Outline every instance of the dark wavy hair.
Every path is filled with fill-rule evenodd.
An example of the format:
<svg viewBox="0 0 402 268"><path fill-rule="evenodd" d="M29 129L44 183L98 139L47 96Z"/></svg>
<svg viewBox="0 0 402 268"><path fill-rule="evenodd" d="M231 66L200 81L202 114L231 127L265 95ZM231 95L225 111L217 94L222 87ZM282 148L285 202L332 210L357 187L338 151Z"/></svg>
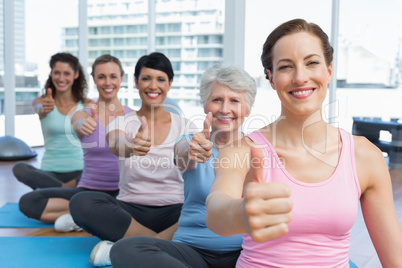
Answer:
<svg viewBox="0 0 402 268"><path fill-rule="evenodd" d="M271 32L267 38L263 46L263 51L261 57L262 64L264 68L264 72L267 80L268 78L268 69L272 74L273 58L273 48L276 42L281 38L285 36L300 32L306 32L312 34L320 39L325 59L327 65L331 65L333 58L333 49L330 43L327 35L318 25L313 23L309 23L302 19L295 19L286 22L280 25Z"/></svg>
<svg viewBox="0 0 402 268"><path fill-rule="evenodd" d="M78 71L79 75L74 81L72 88L72 93L73 97L76 102L83 101L86 96L87 92L87 84L84 73L77 57L69 53L62 52L53 55L50 59L49 64L52 72L57 62L61 62L66 63L73 69L74 73ZM52 78L50 73L45 85L45 92L48 88L52 88L52 97L54 98L56 94L56 89L53 83Z"/></svg>
<svg viewBox="0 0 402 268"><path fill-rule="evenodd" d="M137 62L136 66L135 67L134 77L138 80L140 73L142 68L145 67L165 72L167 75L170 82L173 80L174 74L173 68L171 63L169 59L162 53L158 52L154 52L147 55L145 55L140 58Z"/></svg>

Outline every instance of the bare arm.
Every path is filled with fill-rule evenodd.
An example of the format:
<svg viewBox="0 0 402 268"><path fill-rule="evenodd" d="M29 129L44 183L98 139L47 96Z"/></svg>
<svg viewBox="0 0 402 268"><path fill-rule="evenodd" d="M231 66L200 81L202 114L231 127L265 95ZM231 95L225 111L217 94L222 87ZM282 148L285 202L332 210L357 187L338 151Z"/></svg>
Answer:
<svg viewBox="0 0 402 268"><path fill-rule="evenodd" d="M220 152L215 162L215 179L208 196L206 202L207 213L206 218L206 223L209 229L218 234L225 236L246 233L246 228L241 224L243 215L242 216L244 208L242 195L243 185L245 182L245 175L249 170L244 168L240 169L235 167L232 163L234 162L234 154L239 153L239 158L242 159L246 156L247 149L241 148L243 149L239 151L233 148L229 147ZM221 159L229 159L227 166L223 164Z"/></svg>
<svg viewBox="0 0 402 268"><path fill-rule="evenodd" d="M402 229L395 210L390 175L381 151L366 139L361 137L354 137L355 147L356 167L359 180L362 191L361 204L364 219L373 244L383 267L402 267Z"/></svg>
<svg viewBox="0 0 402 268"><path fill-rule="evenodd" d="M256 151L243 141L233 143L233 147L229 147L221 151L215 163L215 179L206 202L207 211L206 222L209 229L218 234L225 236L247 233L257 242L267 241L287 233L287 224L291 219L291 212L292 204L289 198L290 191L287 186L277 183L263 183L262 156L260 151ZM256 163L253 159L259 160Z"/></svg>

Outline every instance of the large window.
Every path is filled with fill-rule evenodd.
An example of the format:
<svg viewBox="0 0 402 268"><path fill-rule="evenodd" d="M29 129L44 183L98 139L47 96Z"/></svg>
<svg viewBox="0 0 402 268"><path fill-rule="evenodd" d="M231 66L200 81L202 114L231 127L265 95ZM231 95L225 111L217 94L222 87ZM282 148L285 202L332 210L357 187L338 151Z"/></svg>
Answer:
<svg viewBox="0 0 402 268"><path fill-rule="evenodd" d="M170 33L179 32L181 31L181 24L177 23L170 23L166 24L157 24L156 27L156 31L159 32L163 33L170 32Z"/></svg>
<svg viewBox="0 0 402 268"><path fill-rule="evenodd" d="M402 10L402 0L392 0L384 2L356 0L352 1L340 0L338 45L336 66L337 84L335 105L337 109L335 116L337 125L351 131L354 116L374 116L386 118L402 118L402 97L401 90L402 54L402 21L400 17ZM258 98L253 112L266 115L269 120L280 112L279 102L276 95L265 78L260 59L263 44L269 33L281 23L293 18L300 18L319 24L331 39L332 0L282 1L264 0L246 0L245 60L245 68L252 76L256 78L261 89L258 94L263 98ZM271 105L265 106L257 102L262 99L271 99Z"/></svg>
<svg viewBox="0 0 402 268"><path fill-rule="evenodd" d="M382 117L402 117L402 97L400 93L402 73L402 22L399 18L402 13L402 0L389 0L385 2L356 0L352 1L340 0L338 49L337 50L337 87L336 99L339 110L337 115L340 126L350 130L352 116L372 116L380 110ZM194 71L194 75L200 76L206 68L222 60L224 53L224 19L223 0L193 1L164 0L156 2L156 50L165 52L173 61L178 76L187 69L183 63L188 61ZM30 75L34 74L38 83L36 94L41 94L49 72L48 62L51 55L62 50L78 55L78 0L25 0L24 21L23 27L16 30L16 34L24 35L25 41L16 41L16 47L24 46L25 55L19 52L15 55L22 56L24 63L19 65L18 70ZM270 105L255 104L252 112L264 114L269 120L280 111L277 97L264 76L260 58L262 46L268 34L279 24L292 18L302 18L318 24L331 36L332 0L281 1L267 0L245 0L245 21L244 56L245 68L256 80L260 88L258 100L270 99ZM147 14L147 0L127 1L116 0L100 1L88 0L89 63L105 52L124 58L124 63L132 67L139 57L147 53L148 37ZM177 7L177 3L186 7L184 11ZM189 78L181 89L189 87ZM27 102L32 95L19 99ZM3 119L0 123L0 136L3 129ZM115 23L110 23L110 19L116 17ZM35 77L23 80L33 82ZM197 80L193 85L194 90L198 84ZM128 17L127 23L120 22ZM47 9L46 16L42 14ZM1 48L0 55L4 56Z"/></svg>
<svg viewBox="0 0 402 268"><path fill-rule="evenodd" d="M43 86L49 74L49 60L52 55L63 50L67 50L78 47L75 40L68 40L64 45L62 42L62 36L71 36L76 34L76 28L63 31L61 26L78 25L78 12L64 12L68 10L78 10L78 0L65 1L61 0L46 1L40 0L14 0L15 19L15 61L16 65L15 72L16 79L15 100L15 109L16 115L14 119L14 135L32 146L43 144L43 140L38 116L34 114L31 103L35 98L43 93ZM0 111L0 137L5 133L4 117ZM0 37L1 51L4 51L4 27L0 28ZM4 101L4 93L3 83L0 86L0 110ZM0 3L1 9L0 18L2 27L4 22L3 5L5 0ZM1 52L0 66L4 66L4 56ZM30 126L29 131L23 126Z"/></svg>
<svg viewBox="0 0 402 268"><path fill-rule="evenodd" d="M145 25L129 25L127 28L127 32L130 33L146 33L147 29L147 26Z"/></svg>

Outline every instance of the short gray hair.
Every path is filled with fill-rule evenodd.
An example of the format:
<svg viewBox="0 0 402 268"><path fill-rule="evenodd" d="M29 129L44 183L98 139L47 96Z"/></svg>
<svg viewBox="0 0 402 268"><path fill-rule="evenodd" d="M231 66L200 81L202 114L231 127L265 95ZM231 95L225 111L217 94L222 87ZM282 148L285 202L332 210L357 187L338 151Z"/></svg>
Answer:
<svg viewBox="0 0 402 268"><path fill-rule="evenodd" d="M203 75L201 79L200 90L200 101L205 109L208 99L211 94L211 88L214 83L218 83L231 89L236 92L244 92L249 111L250 111L254 103L257 90L256 82L247 72L240 68L235 66L223 66L218 64L211 67L206 70Z"/></svg>

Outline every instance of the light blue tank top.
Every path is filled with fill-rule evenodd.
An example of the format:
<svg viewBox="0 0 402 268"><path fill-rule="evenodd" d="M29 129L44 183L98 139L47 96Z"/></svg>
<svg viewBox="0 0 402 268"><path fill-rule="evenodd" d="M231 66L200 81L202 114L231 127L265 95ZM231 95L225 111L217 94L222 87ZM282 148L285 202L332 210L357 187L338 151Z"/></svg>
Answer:
<svg viewBox="0 0 402 268"><path fill-rule="evenodd" d="M172 241L184 243L197 248L219 252L227 252L241 250L242 235L237 235L226 237L221 236L214 233L207 228L205 221L206 211L205 202L215 177L214 170L214 163L218 153L217 148L213 146L212 151L212 155L206 163L198 163L195 169L190 170L183 173L184 187L184 200L181 213L178 222L178 228L173 237ZM181 136L176 143L182 141L190 141L194 134Z"/></svg>
<svg viewBox="0 0 402 268"><path fill-rule="evenodd" d="M58 110L56 106L54 106L54 110L41 119L41 124L44 141L45 152L41 164L42 170L58 172L69 172L83 169L83 152L80 141L73 130L71 123L71 117L61 114ZM76 111L81 110L84 108L81 100L77 105Z"/></svg>

